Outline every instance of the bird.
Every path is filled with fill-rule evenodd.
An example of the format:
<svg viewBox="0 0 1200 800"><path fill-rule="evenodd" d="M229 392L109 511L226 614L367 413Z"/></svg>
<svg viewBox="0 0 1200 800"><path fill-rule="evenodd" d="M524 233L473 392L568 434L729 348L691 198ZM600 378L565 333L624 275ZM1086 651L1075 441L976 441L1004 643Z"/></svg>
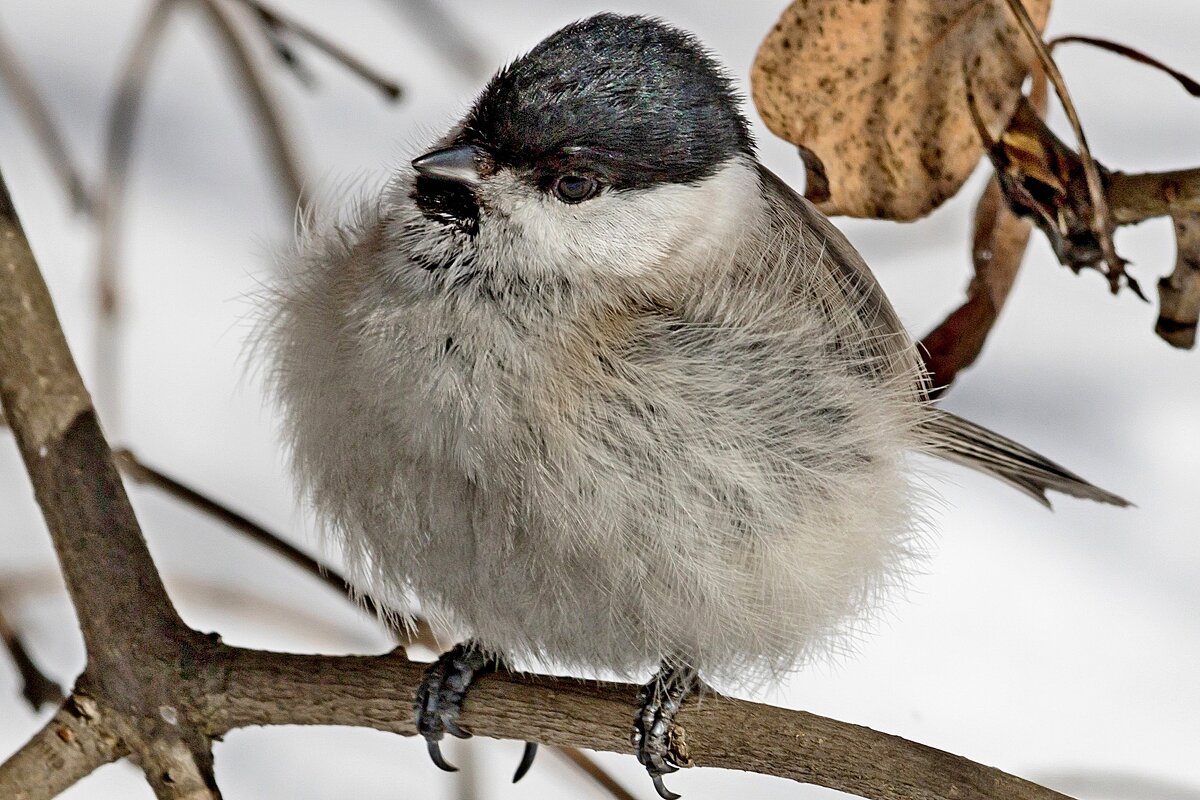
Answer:
<svg viewBox="0 0 1200 800"><path fill-rule="evenodd" d="M917 349L867 264L835 226L761 163L735 82L697 37L656 18L604 13L567 25L498 71L455 125L418 157L391 170L385 185L332 221L309 224L267 294L261 340L297 487L345 556L357 586L386 603L414 607L463 639L430 666L414 701L416 724L436 765L452 770L439 751L444 735L467 737L458 717L472 682L488 671L532 663L625 677L653 675L640 689L631 729L633 749L663 798L674 798L662 778L682 765L669 740L679 703L713 679L748 684L774 680L845 643L919 560L924 490L913 474L912 453L928 453L988 473L1048 505L1047 490L1120 506L1127 502L1015 442L935 406ZM529 767L537 746L528 744L517 778Z"/></svg>

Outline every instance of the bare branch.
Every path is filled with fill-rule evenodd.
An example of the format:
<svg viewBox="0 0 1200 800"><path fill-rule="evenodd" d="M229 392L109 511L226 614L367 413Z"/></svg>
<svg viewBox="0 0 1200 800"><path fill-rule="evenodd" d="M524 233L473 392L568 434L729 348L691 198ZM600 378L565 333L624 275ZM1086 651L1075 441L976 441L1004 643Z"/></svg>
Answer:
<svg viewBox="0 0 1200 800"><path fill-rule="evenodd" d="M4 36L0 34L0 78L7 86L15 106L25 117L36 139L45 153L54 173L70 198L75 210L90 213L95 206L86 185L46 105L42 100L34 84L13 50L9 47Z"/></svg>
<svg viewBox="0 0 1200 800"><path fill-rule="evenodd" d="M1108 191L1115 222L1119 225L1134 224L1154 217L1188 213L1200 213L1200 168L1164 172L1133 174L1115 172L1110 175Z"/></svg>
<svg viewBox="0 0 1200 800"><path fill-rule="evenodd" d="M215 782L211 744L208 740L200 744L190 745L177 735L160 735L147 744L138 755L138 760L158 800L220 800L221 796Z"/></svg>
<svg viewBox="0 0 1200 800"><path fill-rule="evenodd" d="M1174 220L1177 249L1177 260L1173 273L1159 281L1160 313L1155 329L1156 333L1174 347L1189 349L1195 345L1198 319L1200 321L1200 213L1190 212L1176 215Z"/></svg>
<svg viewBox="0 0 1200 800"><path fill-rule="evenodd" d="M89 696L77 695L68 699L54 715L25 745L6 761L0 764L0 785L5 797L15 800L50 800L101 766L125 756L128 750L124 741L106 730L107 714Z"/></svg>
<svg viewBox="0 0 1200 800"><path fill-rule="evenodd" d="M45 705L60 704L65 696L61 687L41 671L32 659L16 631L9 622L0 607L0 637L12 658L22 682L22 695L35 711Z"/></svg>
<svg viewBox="0 0 1200 800"><path fill-rule="evenodd" d="M402 90L399 84L364 62L360 58L333 42L317 31L265 5L257 0L237 0L256 14L265 25L274 30L286 30L314 47L368 83L376 87L390 101L396 101L402 96Z"/></svg>
<svg viewBox="0 0 1200 800"><path fill-rule="evenodd" d="M809 714L709 694L686 702L677 719L692 761L698 766L752 771L828 787L875 800L999 800L1065 800L1063 795L960 757L869 729ZM220 685L224 691L203 698L210 735L220 735L239 726L285 724L358 725L414 736L410 702L425 668L394 654L374 657L336 657L278 654L228 648ZM463 727L477 735L624 753L629 749L629 732L637 686L538 676L497 674L484 677L474 688L462 717Z"/></svg>

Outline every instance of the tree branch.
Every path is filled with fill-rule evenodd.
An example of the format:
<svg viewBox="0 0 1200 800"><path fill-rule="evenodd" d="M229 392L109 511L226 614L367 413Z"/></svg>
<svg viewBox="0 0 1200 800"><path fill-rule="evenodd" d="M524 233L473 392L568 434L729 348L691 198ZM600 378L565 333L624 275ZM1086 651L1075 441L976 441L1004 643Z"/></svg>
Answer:
<svg viewBox="0 0 1200 800"><path fill-rule="evenodd" d="M107 730L105 712L89 697L79 696L68 699L59 710L25 745L6 761L0 764L0 789L5 797L15 800L48 800L55 797L101 766L127 755L129 751L124 741Z"/></svg>
<svg viewBox="0 0 1200 800"><path fill-rule="evenodd" d="M836 789L876 800L997 800L1063 800L1063 795L958 756L865 728L818 716L709 694L686 702L677 719L694 765L758 772ZM415 735L409 707L425 667L393 654L374 657L336 657L276 654L230 648L221 670L222 693L203 698L212 736L243 726L287 724L358 725L405 735ZM493 674L475 685L462 717L463 727L477 735L626 753L637 686L561 678Z"/></svg>

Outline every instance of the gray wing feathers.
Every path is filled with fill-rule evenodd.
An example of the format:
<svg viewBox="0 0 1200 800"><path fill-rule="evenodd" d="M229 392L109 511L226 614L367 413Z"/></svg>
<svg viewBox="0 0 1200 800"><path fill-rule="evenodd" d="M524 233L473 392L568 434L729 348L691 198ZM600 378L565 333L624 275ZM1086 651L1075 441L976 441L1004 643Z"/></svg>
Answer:
<svg viewBox="0 0 1200 800"><path fill-rule="evenodd" d="M873 273L844 235L808 202L767 169L761 169L765 189L774 194L781 225L799 227L805 236L820 240L822 249L815 290L824 299L830 322L845 331L848 344L855 339L867 358L879 366L882 378L915 375L914 390L928 403L926 377L915 347ZM918 431L930 453L997 478L1017 488L1049 507L1048 490L1119 506L1129 506L1127 500L1099 488L1030 449L978 425L931 406Z"/></svg>
<svg viewBox="0 0 1200 800"><path fill-rule="evenodd" d="M1050 507L1046 492L1051 489L1073 496L1123 507L1130 505L1125 499L1097 487L1075 474L1026 447L967 420L940 409L930 409L931 413L921 422L921 432L931 453L998 478Z"/></svg>

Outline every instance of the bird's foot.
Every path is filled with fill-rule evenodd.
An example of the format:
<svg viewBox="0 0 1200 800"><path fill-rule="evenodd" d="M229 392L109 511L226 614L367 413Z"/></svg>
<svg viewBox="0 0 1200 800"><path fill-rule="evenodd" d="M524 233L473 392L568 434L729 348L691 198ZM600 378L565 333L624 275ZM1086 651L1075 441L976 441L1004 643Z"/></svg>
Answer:
<svg viewBox="0 0 1200 800"><path fill-rule="evenodd" d="M677 736L674 719L683 701L701 685L696 670L664 660L655 676L639 690L637 698L638 708L634 719L633 746L638 760L647 770L659 795L666 800L677 800L680 796L667 789L663 782L663 776L690 765L685 749Z"/></svg>
<svg viewBox="0 0 1200 800"><path fill-rule="evenodd" d="M452 773L458 769L445 760L439 744L446 733L461 739L471 738L471 734L459 726L458 721L468 690L478 678L504 666L497 658L488 656L470 641L458 645L440 656L427 670L417 692L414 707L417 731L426 741L430 756L436 766ZM531 766L537 751L537 743L527 742L521 761L514 775L513 782L520 780Z"/></svg>

